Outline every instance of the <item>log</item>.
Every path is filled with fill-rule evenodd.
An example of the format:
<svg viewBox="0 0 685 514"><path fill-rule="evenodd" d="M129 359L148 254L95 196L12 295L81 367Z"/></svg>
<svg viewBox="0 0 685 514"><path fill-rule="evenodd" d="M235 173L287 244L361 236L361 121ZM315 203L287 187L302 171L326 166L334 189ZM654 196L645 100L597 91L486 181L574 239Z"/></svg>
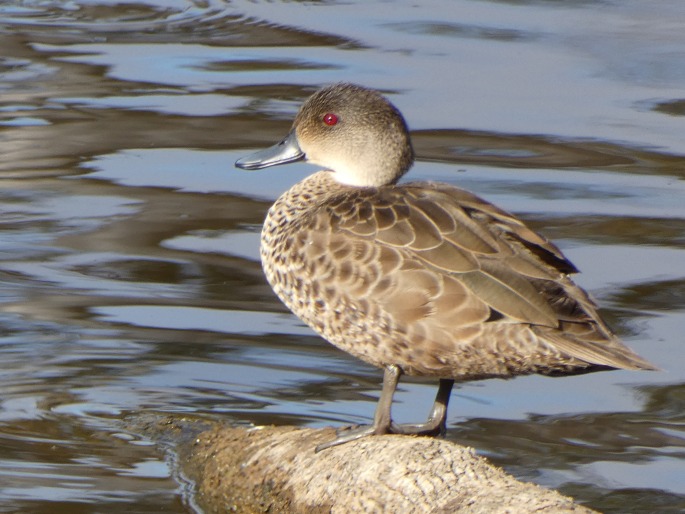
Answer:
<svg viewBox="0 0 685 514"><path fill-rule="evenodd" d="M333 429L312 429L292 427L269 427L239 428L182 419L165 418L145 425L147 434L160 439L160 432L174 447L182 475L193 482L195 487L194 502L207 513L408 513L468 513L472 514L521 513L589 513L596 512L576 504L569 498L536 485L519 481L475 454L474 450L443 439L390 435L369 437L315 453L315 445L336 437Z"/></svg>

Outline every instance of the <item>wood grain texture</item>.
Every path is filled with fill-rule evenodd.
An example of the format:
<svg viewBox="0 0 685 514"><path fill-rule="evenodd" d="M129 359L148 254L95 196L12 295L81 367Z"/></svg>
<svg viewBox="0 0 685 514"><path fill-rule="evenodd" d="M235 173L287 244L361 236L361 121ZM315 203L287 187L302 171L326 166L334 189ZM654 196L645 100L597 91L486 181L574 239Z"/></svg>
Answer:
<svg viewBox="0 0 685 514"><path fill-rule="evenodd" d="M514 514L535 512L588 514L594 511L575 504L572 499L533 484L520 482L476 455L472 449L439 439L390 435L363 439L317 453L313 451L315 445L331 438L330 429L300 429L292 427L261 427L254 429L216 427L197 435L190 446L181 451L183 473L195 482L195 500L206 513L341 513L394 513L403 514L426 513Z"/></svg>

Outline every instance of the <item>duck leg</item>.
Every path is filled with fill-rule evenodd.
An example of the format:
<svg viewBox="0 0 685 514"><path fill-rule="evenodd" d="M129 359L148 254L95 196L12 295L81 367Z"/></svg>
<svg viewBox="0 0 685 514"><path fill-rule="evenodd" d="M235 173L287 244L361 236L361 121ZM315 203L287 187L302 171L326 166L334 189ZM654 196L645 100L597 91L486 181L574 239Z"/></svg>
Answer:
<svg viewBox="0 0 685 514"><path fill-rule="evenodd" d="M391 428L390 432L395 434L418 435L444 435L446 432L446 421L447 409L451 393L454 383L454 379L440 379L439 386L431 413L428 419L425 423L415 424L399 424L391 423Z"/></svg>
<svg viewBox="0 0 685 514"><path fill-rule="evenodd" d="M347 427L338 431L338 437L332 441L318 445L315 450L317 452L330 447L338 445L371 435L394 434L419 435L444 435L446 431L446 417L448 404L454 381L453 379L440 379L440 384L430 416L425 423L417 424L397 424L392 421L391 414L391 408L394 395L402 373L399 367L395 365L385 367L382 391L375 413L373 424L354 427Z"/></svg>
<svg viewBox="0 0 685 514"><path fill-rule="evenodd" d="M371 435L379 435L391 433L391 408L394 394L396 390L399 379L402 373L399 367L395 365L390 365L385 368L384 373L382 391L376 409L374 417L374 421L372 425L366 425L347 427L337 430L338 437L332 441L318 445L315 450L317 452L327 448L342 444Z"/></svg>

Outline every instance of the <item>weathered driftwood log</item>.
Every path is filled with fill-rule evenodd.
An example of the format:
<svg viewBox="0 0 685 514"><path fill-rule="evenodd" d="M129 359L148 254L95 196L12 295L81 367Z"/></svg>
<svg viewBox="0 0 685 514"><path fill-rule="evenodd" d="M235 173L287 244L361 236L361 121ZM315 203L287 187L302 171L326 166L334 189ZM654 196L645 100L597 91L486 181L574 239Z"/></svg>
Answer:
<svg viewBox="0 0 685 514"><path fill-rule="evenodd" d="M469 513L588 513L595 512L575 504L571 499L533 484L520 482L476 455L473 450L442 439L390 435L371 437L314 453L315 446L334 437L333 429L303 429L292 427L235 428L208 424L187 419L170 418L151 420L138 419L132 423L141 431L175 446L181 473L196 484L195 501L207 513L229 512L246 513Z"/></svg>

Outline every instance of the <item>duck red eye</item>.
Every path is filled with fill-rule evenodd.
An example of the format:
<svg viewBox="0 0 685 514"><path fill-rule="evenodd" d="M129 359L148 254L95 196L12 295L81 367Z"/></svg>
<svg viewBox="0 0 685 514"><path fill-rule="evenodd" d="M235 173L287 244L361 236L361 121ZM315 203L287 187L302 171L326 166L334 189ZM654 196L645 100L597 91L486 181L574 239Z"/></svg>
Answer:
<svg viewBox="0 0 685 514"><path fill-rule="evenodd" d="M335 114L331 113L328 113L323 116L323 121L326 125L331 126L335 126L338 122L338 118Z"/></svg>

